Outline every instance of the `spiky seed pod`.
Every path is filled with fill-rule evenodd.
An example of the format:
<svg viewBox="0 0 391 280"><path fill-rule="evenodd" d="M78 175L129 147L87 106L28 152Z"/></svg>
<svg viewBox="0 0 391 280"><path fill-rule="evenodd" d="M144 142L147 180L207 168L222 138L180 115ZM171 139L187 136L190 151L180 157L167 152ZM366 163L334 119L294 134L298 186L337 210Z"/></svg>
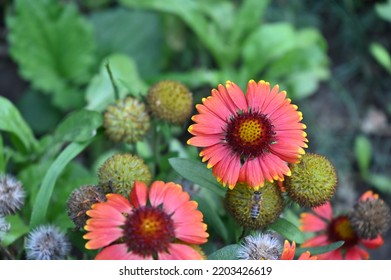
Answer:
<svg viewBox="0 0 391 280"><path fill-rule="evenodd" d="M24 206L25 192L21 182L14 177L10 175L0 174L0 216L5 216L14 214Z"/></svg>
<svg viewBox="0 0 391 280"><path fill-rule="evenodd" d="M258 232L257 234L253 235L246 236L242 242L240 247L237 252L238 256L237 255L238 259L245 260L276 260L280 257L282 249L281 243L279 239L274 235L270 233L262 233Z"/></svg>
<svg viewBox="0 0 391 280"><path fill-rule="evenodd" d="M148 91L147 100L150 110L154 116L169 123L181 125L189 118L192 111L193 102L193 98L192 94L186 86L179 82L170 80L164 80L166 81L161 81L153 85Z"/></svg>
<svg viewBox="0 0 391 280"><path fill-rule="evenodd" d="M102 186L105 193L116 193L120 194L125 197L128 197L131 190L133 186L135 180L143 182L148 186L151 181L151 174L149 169L142 159L137 156L131 154L125 153L127 154L116 154L107 159L99 169L98 172L99 181L99 185Z"/></svg>
<svg viewBox="0 0 391 280"><path fill-rule="evenodd" d="M143 139L150 127L150 118L143 103L132 97L126 97L128 98L117 100L115 105L109 105L104 113L104 122L103 124L107 137L114 142L124 142L130 144Z"/></svg>
<svg viewBox="0 0 391 280"><path fill-rule="evenodd" d="M334 166L326 157L316 154L308 153L303 155L299 163L295 164L290 164L289 167L291 171L291 176L286 177L284 183L288 196L294 201L303 207L317 207L329 201L334 194L337 184L337 175Z"/></svg>
<svg viewBox="0 0 391 280"><path fill-rule="evenodd" d="M284 206L280 190L276 183L272 183L266 182L264 186L257 191L243 183L237 184L234 189L228 189L224 201L225 206L227 210L234 218L238 224L250 229L261 229L266 227L276 220L283 210Z"/></svg>
<svg viewBox="0 0 391 280"><path fill-rule="evenodd" d="M50 225L43 225L38 227L28 234L25 240L25 245L26 255L27 259L36 260L62 260L66 258L70 252L71 246L66 236L57 227Z"/></svg>
<svg viewBox="0 0 391 280"><path fill-rule="evenodd" d="M67 212L68 216L73 222L78 229L84 228L86 221L90 218L86 215L86 211L90 209L93 204L103 201L106 201L105 193L102 187L98 186L86 185L78 188L73 191L70 195L67 201Z"/></svg>
<svg viewBox="0 0 391 280"><path fill-rule="evenodd" d="M359 238L366 239L372 239L376 238L379 234L383 234L389 229L391 220L391 214L389 206L381 199L377 198L378 199L368 199L357 202L349 214L349 220L351 225L353 229L356 233Z"/></svg>

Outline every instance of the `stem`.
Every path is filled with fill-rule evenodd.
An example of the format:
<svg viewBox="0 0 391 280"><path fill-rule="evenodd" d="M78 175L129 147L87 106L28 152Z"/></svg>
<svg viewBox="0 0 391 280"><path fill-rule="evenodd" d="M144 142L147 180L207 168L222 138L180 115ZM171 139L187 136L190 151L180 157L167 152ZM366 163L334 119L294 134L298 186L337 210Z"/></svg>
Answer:
<svg viewBox="0 0 391 280"><path fill-rule="evenodd" d="M12 255L8 250L8 249L1 244L0 245L0 250L1 254L0 255L6 256L4 257L9 260L13 260L15 259Z"/></svg>
<svg viewBox="0 0 391 280"><path fill-rule="evenodd" d="M107 62L105 66L110 78L111 83L113 87L115 100L119 99L120 98L119 93L119 91L117 85L115 83L113 75L110 67L109 62Z"/></svg>

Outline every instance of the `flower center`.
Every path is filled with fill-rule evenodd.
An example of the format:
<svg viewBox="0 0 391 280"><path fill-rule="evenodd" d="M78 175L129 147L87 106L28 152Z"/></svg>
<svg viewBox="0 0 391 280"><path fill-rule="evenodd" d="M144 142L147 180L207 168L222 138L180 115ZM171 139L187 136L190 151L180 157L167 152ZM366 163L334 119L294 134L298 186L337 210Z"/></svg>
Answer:
<svg viewBox="0 0 391 280"><path fill-rule="evenodd" d="M175 238L173 221L162 209L149 206L134 209L132 214L128 216L124 226L125 243L128 247L130 251L144 256L149 255L154 255L158 252L161 252L167 250L168 246Z"/></svg>
<svg viewBox="0 0 391 280"><path fill-rule="evenodd" d="M358 242L358 238L356 234L352 228L348 218L347 216L339 216L330 223L328 231L329 231L329 237L330 241L334 241L333 242L342 240L345 241L343 247L351 247L357 244Z"/></svg>
<svg viewBox="0 0 391 280"><path fill-rule="evenodd" d="M265 115L258 112L244 112L232 117L227 126L226 133L226 140L228 144L234 152L245 158L258 156L267 150L268 146L274 142L275 133L273 130L273 126L270 121Z"/></svg>

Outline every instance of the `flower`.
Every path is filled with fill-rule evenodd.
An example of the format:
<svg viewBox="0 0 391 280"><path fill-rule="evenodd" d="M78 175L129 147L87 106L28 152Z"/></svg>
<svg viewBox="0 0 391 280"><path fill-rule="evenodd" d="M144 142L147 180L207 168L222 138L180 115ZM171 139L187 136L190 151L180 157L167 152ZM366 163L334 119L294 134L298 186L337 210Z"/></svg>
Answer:
<svg viewBox="0 0 391 280"><path fill-rule="evenodd" d="M285 239L283 251L280 258L282 260L293 260L296 250L296 245L295 241L292 242L292 246L287 239L286 241ZM311 256L309 251L305 251L307 252L303 252L299 257L298 260L316 260L317 258L317 256Z"/></svg>
<svg viewBox="0 0 391 280"><path fill-rule="evenodd" d="M57 227L50 225L44 225L37 228L30 232L26 239L25 243L26 255L27 259L38 260L60 260L64 259L69 254L71 246L67 238Z"/></svg>
<svg viewBox="0 0 391 280"><path fill-rule="evenodd" d="M84 228L89 232L83 236L89 241L84 246L88 249L104 248L97 254L96 259L203 259L202 254L193 246L202 244L207 241L208 234L206 230L207 226L202 221L204 215L197 209L197 202L189 200L190 196L182 190L181 186L172 182L166 183L159 181L153 182L149 190L143 182L135 181L134 186L131 191L129 200L118 194L106 194L107 201L94 204L91 210L87 211L87 215L91 217Z"/></svg>
<svg viewBox="0 0 391 280"><path fill-rule="evenodd" d="M380 234L374 239L365 239L359 238L357 234L353 229L350 221L347 215L339 215L335 217L333 215L333 211L330 201L325 204L312 209L314 213L301 213L301 230L305 232L316 232L316 236L305 241L301 246L304 247L310 247L327 245L337 241L344 241L344 245L335 250L323 254L317 255L318 259L347 259L351 260L358 259L369 259L369 253L363 248L363 246L369 249L375 249L383 244L383 239Z"/></svg>
<svg viewBox="0 0 391 280"><path fill-rule="evenodd" d="M0 216L5 216L14 214L24 206L25 192L21 182L11 175L0 174Z"/></svg>
<svg viewBox="0 0 391 280"><path fill-rule="evenodd" d="M306 140L305 125L301 123L302 115L286 96L286 91L279 92L279 86L277 85L270 89L270 84L262 80L258 83L251 79L248 83L246 96L235 83L227 80L225 88L221 83L217 89L213 89L210 96L202 100L203 104L198 104L196 108L199 114L193 115L192 120L196 123L189 127L189 131L193 136L187 143L194 146L203 148L200 154L203 162L208 161L207 167L212 169L213 173L223 185L233 189L238 181L243 182L255 189L264 186L264 181L283 180L285 175L289 176L291 172L286 163L296 163L305 152L303 148L307 148Z"/></svg>
<svg viewBox="0 0 391 280"><path fill-rule="evenodd" d="M279 258L281 250L281 245L279 239L270 233L262 233L258 232L257 234L253 235L246 236L243 241L240 245L240 247L237 252L238 259L245 260L276 260Z"/></svg>
<svg viewBox="0 0 391 280"><path fill-rule="evenodd" d="M10 228L10 223L8 223L4 217L0 216L0 242L1 242L4 235L9 232Z"/></svg>

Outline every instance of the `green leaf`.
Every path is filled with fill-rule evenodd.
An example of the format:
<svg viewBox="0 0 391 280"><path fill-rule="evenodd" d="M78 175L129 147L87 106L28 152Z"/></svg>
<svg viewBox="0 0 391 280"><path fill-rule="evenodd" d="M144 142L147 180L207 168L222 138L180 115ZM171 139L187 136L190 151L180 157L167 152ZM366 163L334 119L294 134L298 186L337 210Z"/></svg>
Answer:
<svg viewBox="0 0 391 280"><path fill-rule="evenodd" d="M90 72L95 63L95 45L91 27L79 13L75 5L71 3L65 4L55 0L38 0L34 1L24 0L15 0L14 5L14 12L8 16L6 22L9 29L8 37L11 55L18 64L21 76L30 81L35 89L41 90L49 94L54 94L55 104L61 108L69 108L81 105L82 97L77 90L78 86L83 85L90 77Z"/></svg>
<svg viewBox="0 0 391 280"><path fill-rule="evenodd" d="M221 197L225 197L226 190L223 186L218 183L216 179L213 175L210 169L207 169L205 164L193 160L180 158L170 158L169 162L173 169L180 175L186 179L200 186L210 190L214 192Z"/></svg>
<svg viewBox="0 0 391 280"><path fill-rule="evenodd" d="M377 43L372 43L370 46L370 51L371 53L377 61L380 64L389 72L391 73L391 57L388 51L381 45Z"/></svg>
<svg viewBox="0 0 391 280"><path fill-rule="evenodd" d="M63 122L56 129L54 137L55 141L74 142L83 142L89 140L97 134L97 129L102 125L103 119L102 114L95 111L91 111L83 109L82 110L76 111L67 116Z"/></svg>
<svg viewBox="0 0 391 280"><path fill-rule="evenodd" d="M114 103L115 99L113 86L112 84L106 68L106 64L109 63L114 80L119 92L119 98L123 98L129 94L138 97L146 93L148 89L148 85L141 79L138 73L137 67L133 59L126 55L122 54L114 54L104 59L100 68L100 73L93 78L88 86L86 94L87 104L88 102L87 109L92 110L103 111L109 104Z"/></svg>
<svg viewBox="0 0 391 280"><path fill-rule="evenodd" d="M370 163L372 156L372 147L371 143L368 138L363 135L358 135L355 140L354 147L355 154L360 172L363 177L366 178L368 174L369 170Z"/></svg>
<svg viewBox="0 0 391 280"><path fill-rule="evenodd" d="M310 255L317 255L329 252L337 249L341 247L344 243L344 241L337 241L339 242L335 242L328 245L315 247L300 247L296 248L296 250L295 254L298 256L303 253L307 251L308 251L312 254Z"/></svg>
<svg viewBox="0 0 391 280"><path fill-rule="evenodd" d="M5 172L6 164L6 160L5 155L3 149L4 145L3 147L3 139L0 133L0 174Z"/></svg>
<svg viewBox="0 0 391 280"><path fill-rule="evenodd" d="M304 236L303 234L295 225L283 218L278 218L276 222L269 226L269 229L271 229L275 231L283 236L287 239L293 241L294 241L299 244L303 243L304 241Z"/></svg>
<svg viewBox="0 0 391 280"><path fill-rule="evenodd" d="M385 193L387 194L391 194L391 177L389 176L384 175L380 174L376 174L370 173L366 178L366 182L370 184L380 191Z"/></svg>
<svg viewBox="0 0 391 280"><path fill-rule="evenodd" d="M142 10L129 10L122 8L114 8L93 13L90 18L94 28L97 41L99 56L103 58L113 53L123 53L134 59L141 76L148 77L157 74L161 66L162 59L163 35L163 26L160 21L160 17L155 13L149 12Z"/></svg>
<svg viewBox="0 0 391 280"><path fill-rule="evenodd" d="M34 151L37 147L37 141L34 136L30 128L24 120L20 114L18 110L9 100L5 98L0 96L0 130L2 130L12 134L17 137L22 144L26 152L30 152Z"/></svg>
<svg viewBox="0 0 391 280"><path fill-rule="evenodd" d="M216 251L208 256L208 260L236 260L238 259L237 254L238 249L240 249L240 245L236 244L232 244L224 247Z"/></svg>
<svg viewBox="0 0 391 280"><path fill-rule="evenodd" d="M68 163L76 157L80 153L89 145L91 141L83 143L72 143L67 146L56 159L50 167L43 180L35 201L31 216L30 225L33 227L44 222L47 215L49 204L57 179L64 169Z"/></svg>
<svg viewBox="0 0 391 280"><path fill-rule="evenodd" d="M390 21L391 23L391 0L389 0L385 3L376 3L375 5L375 9L378 15L385 20Z"/></svg>
<svg viewBox="0 0 391 280"><path fill-rule="evenodd" d="M1 243L5 245L6 246L8 246L15 242L15 241L29 232L29 226L25 224L21 217L18 215L13 215L11 216L7 216L6 219L11 225L10 231L4 236Z"/></svg>

